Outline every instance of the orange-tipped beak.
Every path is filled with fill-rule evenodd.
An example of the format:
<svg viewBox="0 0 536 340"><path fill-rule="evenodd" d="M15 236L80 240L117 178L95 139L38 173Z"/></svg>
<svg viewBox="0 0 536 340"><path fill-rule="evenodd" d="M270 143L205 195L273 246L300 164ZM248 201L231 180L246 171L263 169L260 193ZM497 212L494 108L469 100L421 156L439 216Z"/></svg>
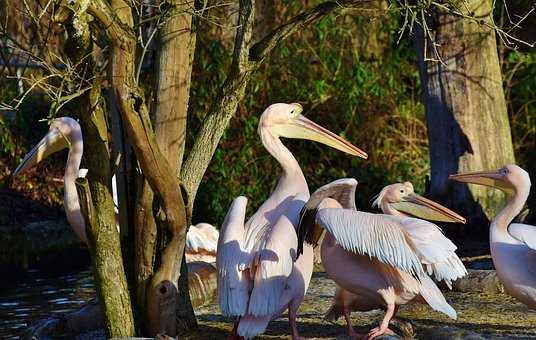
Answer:
<svg viewBox="0 0 536 340"><path fill-rule="evenodd" d="M349 154L352 155L367 159L368 157L367 153L352 144L343 138L299 114L302 110L301 105L295 103L298 114L294 117L293 117L286 123L277 125L272 128L279 136L290 138L305 139L319 142Z"/></svg>

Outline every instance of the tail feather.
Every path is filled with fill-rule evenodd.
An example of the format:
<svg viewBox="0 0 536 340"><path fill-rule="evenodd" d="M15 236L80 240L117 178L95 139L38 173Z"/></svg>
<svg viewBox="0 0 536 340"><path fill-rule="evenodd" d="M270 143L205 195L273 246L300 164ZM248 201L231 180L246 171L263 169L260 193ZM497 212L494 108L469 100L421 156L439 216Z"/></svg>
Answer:
<svg viewBox="0 0 536 340"><path fill-rule="evenodd" d="M266 329L268 325L271 320L271 316L254 316L249 314L241 317L237 330L238 334L246 339L251 339L263 333Z"/></svg>
<svg viewBox="0 0 536 340"><path fill-rule="evenodd" d="M451 282L463 277L467 275L467 271L465 267L457 255L453 255L444 262L435 263L428 266L428 272L430 276L433 273L436 280L439 281L444 281L451 290Z"/></svg>
<svg viewBox="0 0 536 340"><path fill-rule="evenodd" d="M431 307L435 310L443 313L455 320L457 319L457 314L455 310L450 306L439 289L433 281L428 275L424 275L420 277L421 284L420 289L421 295Z"/></svg>

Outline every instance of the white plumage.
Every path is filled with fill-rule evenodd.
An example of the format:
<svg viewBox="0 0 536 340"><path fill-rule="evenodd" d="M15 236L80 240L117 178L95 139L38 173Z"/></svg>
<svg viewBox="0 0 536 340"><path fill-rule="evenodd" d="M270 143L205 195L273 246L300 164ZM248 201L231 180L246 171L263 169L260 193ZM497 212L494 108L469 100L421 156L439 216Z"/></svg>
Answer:
<svg viewBox="0 0 536 340"><path fill-rule="evenodd" d="M377 308L386 308L386 314L380 326L369 333L369 338L388 332L389 321L396 311L395 305L404 304L419 295L434 309L456 319L456 312L447 302L435 284L426 272L448 282L466 274L465 268L455 253L456 246L442 234L441 230L432 223L411 217L361 212L344 207L355 207L354 195L357 181L350 179L340 179L324 186L315 191L306 205L308 211L319 209L313 222L324 228L327 232L321 247L322 262L328 274L337 284L337 292L332 306L325 317L333 320L344 314L347 321L349 335L356 336L355 332L350 324L349 313L353 310L364 311ZM413 194L411 186L410 196L412 201L404 206L413 208L421 202L431 208L434 218L464 220L459 215L435 203ZM388 192L383 189L378 198L381 202L390 197ZM300 235L302 235L307 226L300 225ZM419 213L424 213L428 210L419 206ZM309 214L306 210L302 216ZM339 203L336 199L343 199ZM317 231L310 231L316 235Z"/></svg>

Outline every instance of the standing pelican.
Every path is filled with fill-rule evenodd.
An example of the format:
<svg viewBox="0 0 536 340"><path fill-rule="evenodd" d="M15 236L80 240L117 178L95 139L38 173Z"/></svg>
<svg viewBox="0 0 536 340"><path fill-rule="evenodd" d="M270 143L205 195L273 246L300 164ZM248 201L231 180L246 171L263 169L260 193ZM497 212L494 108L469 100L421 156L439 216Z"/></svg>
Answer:
<svg viewBox="0 0 536 340"><path fill-rule="evenodd" d="M531 183L529 175L525 170L516 165L507 165L497 171L477 172L451 175L449 178L457 181L482 185L500 189L510 196L507 204L492 221L490 227L490 245L492 258L497 274L505 289L508 293L531 308L536 309L536 227L527 224L511 223L515 216L519 214L529 195Z"/></svg>
<svg viewBox="0 0 536 340"><path fill-rule="evenodd" d="M64 176L64 207L67 219L76 234L83 242L87 243L85 224L80 208L75 182L77 177L85 177L88 169L79 169L83 153L83 141L81 127L77 121L69 117L62 117L53 120L50 126L49 131L25 157L13 173L14 177L24 172L54 153L68 148L69 150ZM187 262L198 260L214 262L218 233L215 228L207 224L199 224L189 228L186 242ZM113 195L116 206L117 200L115 177L112 177L112 183Z"/></svg>
<svg viewBox="0 0 536 340"><path fill-rule="evenodd" d="M354 179L341 179L319 188L312 196L303 209L299 230L299 254L304 241L316 246L323 233L322 227L327 231L321 246L321 257L324 267L330 278L334 280L339 288L333 305L328 312L327 318L338 318L341 314L345 317L349 335L354 337L358 336L351 325L350 314L353 310L366 311L374 309L383 308L386 312L380 326L373 329L367 335L368 340L380 335L393 333L388 327L399 306L408 302L420 295L433 308L455 319L457 314L445 300L439 289L423 269L424 265L429 273L448 282L466 274L465 268L453 251L457 248L444 236L436 225L416 218L383 214L374 214L357 211L355 205L355 191L357 183ZM448 209L415 194L408 184L396 184L383 189L378 198L386 210L388 204L415 216L425 216L447 221L466 222L463 218Z"/></svg>
<svg viewBox="0 0 536 340"><path fill-rule="evenodd" d="M53 120L50 126L49 131L29 153L25 157L13 174L14 177L22 173L54 153L69 147L69 151L64 176L64 207L67 219L77 236L85 243L87 243L87 239L84 220L80 210L79 202L75 184L75 181L78 176L83 152L83 145L82 134L80 126L77 121L69 117L62 117Z"/></svg>
<svg viewBox="0 0 536 340"><path fill-rule="evenodd" d="M281 165L283 172L274 190L268 198L246 223L245 219L247 199L241 196L234 200L227 214L220 233L217 256L219 304L223 314L239 317L232 334L247 338L251 338L263 332L271 319L278 316L288 308L293 340L299 338L296 322L297 310L303 299L312 274L312 247L304 248L304 256L296 261L296 249L297 245L296 230L300 210L309 197L308 186L298 163L292 154L280 141L280 137L307 139L317 141L352 155L368 158L366 153L334 134L301 115L302 107L298 104L280 104L270 105L260 117L258 132L265 148Z"/></svg>

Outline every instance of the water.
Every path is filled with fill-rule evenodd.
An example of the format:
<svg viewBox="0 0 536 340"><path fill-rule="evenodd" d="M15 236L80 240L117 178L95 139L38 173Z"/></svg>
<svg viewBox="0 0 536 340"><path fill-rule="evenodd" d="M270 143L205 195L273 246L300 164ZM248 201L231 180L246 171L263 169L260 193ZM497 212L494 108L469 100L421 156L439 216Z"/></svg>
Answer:
<svg viewBox="0 0 536 340"><path fill-rule="evenodd" d="M31 324L38 320L51 316L76 310L87 301L95 297L92 274L89 268L65 273L53 273L30 269L23 278L13 279L12 283L7 275L0 280L0 339L18 339Z"/></svg>

